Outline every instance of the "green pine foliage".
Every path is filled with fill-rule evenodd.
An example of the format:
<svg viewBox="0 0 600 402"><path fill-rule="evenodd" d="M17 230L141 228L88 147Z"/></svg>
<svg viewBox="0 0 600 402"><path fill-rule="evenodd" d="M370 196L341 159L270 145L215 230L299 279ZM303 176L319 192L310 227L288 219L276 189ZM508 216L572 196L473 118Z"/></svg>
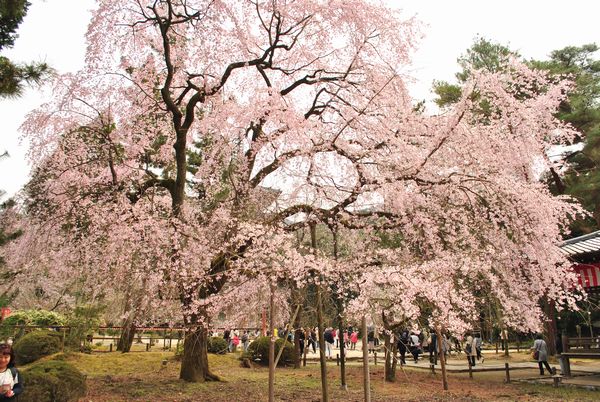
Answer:
<svg viewBox="0 0 600 402"><path fill-rule="evenodd" d="M52 71L50 67L45 63L37 63L23 64L15 63L3 56L0 56L0 98L8 98L21 96L25 88L25 84L34 85L39 85ZM0 0L0 50L14 46L15 41L18 36L16 32L27 12L31 2L24 0Z"/></svg>

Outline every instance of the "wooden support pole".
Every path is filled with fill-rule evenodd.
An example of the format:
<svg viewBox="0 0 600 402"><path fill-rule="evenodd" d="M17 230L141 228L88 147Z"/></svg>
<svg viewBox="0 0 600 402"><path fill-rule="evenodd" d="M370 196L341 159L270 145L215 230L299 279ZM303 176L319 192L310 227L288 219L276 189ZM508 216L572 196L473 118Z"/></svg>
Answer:
<svg viewBox="0 0 600 402"><path fill-rule="evenodd" d="M371 402L370 387L370 379L368 361L368 350L367 329L366 316L362 316L362 337L363 359L363 372L364 380L363 378L364 394L364 402Z"/></svg>
<svg viewBox="0 0 600 402"><path fill-rule="evenodd" d="M275 345L276 339L274 335L274 308L275 310L274 298L275 286L271 285L270 289L270 293L269 332L270 337L269 340L269 365L268 388L268 398L269 402L274 402L274 388L275 366Z"/></svg>
<svg viewBox="0 0 600 402"><path fill-rule="evenodd" d="M510 370L509 363L505 363L505 371L506 377L505 381L506 383L510 383L511 382L510 377Z"/></svg>
<svg viewBox="0 0 600 402"><path fill-rule="evenodd" d="M113 350L113 345L111 342L109 345L109 352L112 352Z"/></svg>
<svg viewBox="0 0 600 402"><path fill-rule="evenodd" d="M442 335L441 328L436 326L436 332L437 346L438 354L440 362L442 374L443 389L447 391L448 389L448 379L446 367L446 357L444 353L443 346L444 339Z"/></svg>
<svg viewBox="0 0 600 402"><path fill-rule="evenodd" d="M473 374L471 362L470 358L468 357L469 360L468 361L469 378L472 379L473 379Z"/></svg>

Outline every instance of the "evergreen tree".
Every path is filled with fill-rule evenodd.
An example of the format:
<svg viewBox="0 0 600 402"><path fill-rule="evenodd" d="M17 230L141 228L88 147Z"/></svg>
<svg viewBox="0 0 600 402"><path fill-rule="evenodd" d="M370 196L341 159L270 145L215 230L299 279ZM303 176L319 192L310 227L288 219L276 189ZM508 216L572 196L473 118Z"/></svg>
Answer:
<svg viewBox="0 0 600 402"><path fill-rule="evenodd" d="M15 63L4 56L0 56L0 97L5 98L21 96L25 84L39 84L43 78L50 73L50 67L45 63L33 63L27 64ZM0 0L0 50L13 47L17 37L16 30L21 23L29 8L30 2L26 0Z"/></svg>
<svg viewBox="0 0 600 402"><path fill-rule="evenodd" d="M561 105L558 115L561 120L568 122L578 129L582 134L584 145L582 150L573 154L569 158L569 167L561 183L555 182L557 191L569 194L577 198L586 209L591 212L592 216L574 223L572 228L574 236L600 229L600 87L600 61L592 57L600 48L595 44L587 44L580 47L570 46L552 52L548 61L531 61L534 67L545 70L554 75L570 75L574 81L575 87L568 100Z"/></svg>

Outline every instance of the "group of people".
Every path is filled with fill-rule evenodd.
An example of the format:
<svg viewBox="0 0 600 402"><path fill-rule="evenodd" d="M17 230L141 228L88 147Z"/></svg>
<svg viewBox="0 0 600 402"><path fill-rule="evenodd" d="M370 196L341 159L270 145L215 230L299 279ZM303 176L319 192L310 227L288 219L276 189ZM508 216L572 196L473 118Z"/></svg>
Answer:
<svg viewBox="0 0 600 402"><path fill-rule="evenodd" d="M352 350L356 349L356 344L358 341L358 333L351 328L353 327L348 327L347 330L342 332L332 327L327 327L324 331L324 346L326 357L332 358L332 348L340 348L340 344L343 343L346 348ZM296 331L300 340L300 352L302 356L304 353L304 345L306 340L307 353L312 347L312 352L316 354L316 350L319 346L318 333L318 327L305 329L304 327Z"/></svg>
<svg viewBox="0 0 600 402"><path fill-rule="evenodd" d="M243 352L246 352L250 343L250 331L244 330L240 336L240 331L234 330L226 329L223 334L223 338L227 343L227 352L233 352L237 351L238 346L241 344Z"/></svg>
<svg viewBox="0 0 600 402"><path fill-rule="evenodd" d="M401 365L406 365L406 352L410 353L415 363L417 363L421 354L428 352L430 362L433 364L437 364L439 353L438 338L435 332L428 334L419 330L409 331L407 329L400 331L400 334L396 336L396 345L399 352ZM443 333L441 344L444 355L448 354L451 349L449 341L449 336Z"/></svg>
<svg viewBox="0 0 600 402"><path fill-rule="evenodd" d="M440 350L438 344L438 337L435 331L428 332L417 330L410 331L406 329L392 335L400 356L401 365L405 365L408 352L416 364L419 360L420 356L427 352L431 363L437 365ZM462 345L459 339L451 336L447 333L442 333L441 350L446 356L453 350L460 354L464 350L469 365L473 367L479 362L483 363L485 359L482 353L482 338L480 332L469 332L466 336ZM327 358L332 358L332 348L339 348L342 342L347 350L355 350L359 339L358 333L350 325L344 332L332 327L327 327L324 331L324 349ZM309 352L312 348L312 353L316 353L319 346L318 327L311 328L301 328L287 332L288 342L293 343L296 336L299 340L300 355L304 355L304 348ZM226 329L223 333L223 337L227 343L227 351L235 352L240 344L243 351L247 351L251 336L255 337L261 335L258 330L252 332L247 330L242 331ZM550 373L554 372L548 362L548 347L541 335L538 335L533 345L532 350L539 367L540 375L544 375L544 367ZM375 351L379 343L379 339L374 329L370 328L367 333L368 353ZM273 333L277 337L283 337L285 332L281 329L275 328Z"/></svg>

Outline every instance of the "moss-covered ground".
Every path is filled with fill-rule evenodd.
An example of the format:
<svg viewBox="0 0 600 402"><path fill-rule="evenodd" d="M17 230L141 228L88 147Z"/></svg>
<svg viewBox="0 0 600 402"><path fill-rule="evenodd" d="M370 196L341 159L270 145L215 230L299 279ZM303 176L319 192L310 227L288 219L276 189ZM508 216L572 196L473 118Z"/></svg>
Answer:
<svg viewBox="0 0 600 402"><path fill-rule="evenodd" d="M224 382L187 383L178 379L180 364L171 352L135 352L126 354L114 353L70 354L63 357L87 375L88 394L83 400L88 401L267 401L268 368L264 367L246 368L241 367L238 354L218 355L208 355L212 370L223 378ZM396 383L383 383L383 366L371 366L372 401L596 401L600 400L600 392L581 389L519 383L503 384L504 377L502 372L479 373L474 380L463 374L450 375L449 380L450 391L442 391L441 376L409 369L399 370ZM321 387L319 366L313 363L300 369L278 368L276 372L276 401L320 401ZM328 378L331 401L363 401L362 378L362 369L359 363L348 363L348 392L339 388L339 369L334 362L328 366Z"/></svg>

